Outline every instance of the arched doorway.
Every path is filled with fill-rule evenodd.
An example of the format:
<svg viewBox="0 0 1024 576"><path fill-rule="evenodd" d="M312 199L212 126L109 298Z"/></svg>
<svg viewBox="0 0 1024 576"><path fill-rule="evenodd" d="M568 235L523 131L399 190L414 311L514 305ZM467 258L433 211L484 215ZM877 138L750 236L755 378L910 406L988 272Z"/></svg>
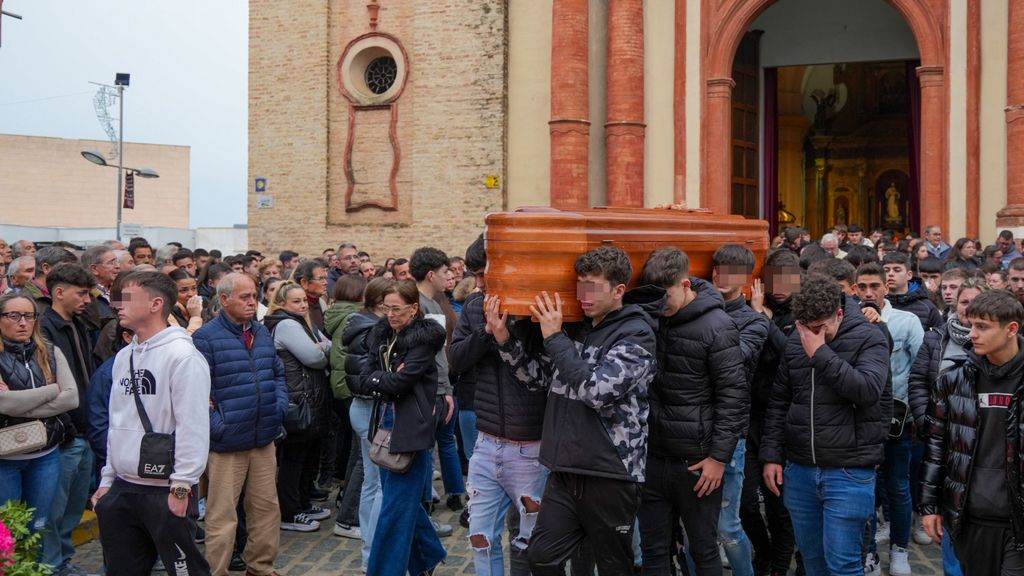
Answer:
<svg viewBox="0 0 1024 576"><path fill-rule="evenodd" d="M701 185L701 205L722 213L731 212L732 154L731 139L734 79L733 64L738 49L751 24L766 10L781 0L702 0L702 45L709 47L703 56L702 77L703 83L701 144L702 156ZM939 22L945 22L943 2L930 0L886 0L906 21L916 40L921 61L916 71L920 84L920 141L929 143L920 150L917 169L921 225L934 223L945 227L949 225L947 156L948 152L948 93L945 80L946 46Z"/></svg>

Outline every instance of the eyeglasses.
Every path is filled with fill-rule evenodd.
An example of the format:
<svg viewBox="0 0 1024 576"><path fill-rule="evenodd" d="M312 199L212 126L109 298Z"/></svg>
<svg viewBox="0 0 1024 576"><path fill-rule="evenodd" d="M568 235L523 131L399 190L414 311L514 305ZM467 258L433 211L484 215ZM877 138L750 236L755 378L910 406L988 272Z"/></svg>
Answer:
<svg viewBox="0 0 1024 576"><path fill-rule="evenodd" d="M402 313L413 306L411 304L407 305L397 306L389 306L382 304L377 308L387 315L397 315Z"/></svg>
<svg viewBox="0 0 1024 576"><path fill-rule="evenodd" d="M17 323L23 320L27 322L34 322L38 314L34 313L10 312L0 314L0 316L12 322Z"/></svg>

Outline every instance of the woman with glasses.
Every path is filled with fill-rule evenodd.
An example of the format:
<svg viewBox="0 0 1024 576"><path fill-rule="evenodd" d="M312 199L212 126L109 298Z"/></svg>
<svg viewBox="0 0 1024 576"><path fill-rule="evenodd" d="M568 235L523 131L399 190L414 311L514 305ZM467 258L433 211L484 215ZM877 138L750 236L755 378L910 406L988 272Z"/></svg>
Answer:
<svg viewBox="0 0 1024 576"><path fill-rule="evenodd" d="M435 418L433 414L438 380L435 356L444 345L446 333L439 323L424 318L419 305L419 292L414 282L406 281L388 286L384 291L383 306L386 316L371 329L368 338L368 360L361 381L350 383L355 393L376 395L380 410L374 416L377 426L372 426L368 434L372 439L376 429L390 431L390 452L411 454L412 464L403 474L381 468L381 506L366 573L378 576L398 576L429 573L447 556L425 508L421 504L424 484L431 469L429 450L434 444Z"/></svg>
<svg viewBox="0 0 1024 576"><path fill-rule="evenodd" d="M278 479L278 494L281 517L281 529L306 532L319 530L319 521L330 517L330 511L311 504L311 496L319 464L321 439L325 435L328 425L331 400L328 373L330 341L311 324L308 313L309 308L306 291L291 280L279 284L271 296L270 305L264 324L272 333L277 351L285 367L285 378L288 390L289 406L284 423L287 436L279 445L278 460L280 467Z"/></svg>
<svg viewBox="0 0 1024 576"><path fill-rule="evenodd" d="M77 407L79 401L76 383L68 363L60 351L42 337L36 303L24 294L8 294L0 297L0 429L39 421L45 430L45 440L26 452L16 451L0 454L0 502L19 499L35 510L30 528L35 531L43 527L57 487L56 480L60 474L60 455L57 447L70 432L70 419L64 414Z"/></svg>

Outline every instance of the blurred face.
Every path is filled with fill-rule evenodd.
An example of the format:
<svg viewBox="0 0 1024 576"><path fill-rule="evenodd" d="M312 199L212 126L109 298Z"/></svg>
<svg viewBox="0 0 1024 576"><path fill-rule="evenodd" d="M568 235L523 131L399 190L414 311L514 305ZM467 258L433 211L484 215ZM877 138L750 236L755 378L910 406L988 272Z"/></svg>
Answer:
<svg viewBox="0 0 1024 576"><path fill-rule="evenodd" d="M130 254L126 254L122 256L119 262L120 271L126 273L132 271L135 267L135 263L133 258Z"/></svg>
<svg viewBox="0 0 1024 576"><path fill-rule="evenodd" d="M358 273L360 261L358 255L358 251L354 248L342 248L338 254L338 258L339 262L338 267L345 274L353 274Z"/></svg>
<svg viewBox="0 0 1024 576"><path fill-rule="evenodd" d="M6 264L11 262L13 253L12 249L6 241L0 238L0 259Z"/></svg>
<svg viewBox="0 0 1024 576"><path fill-rule="evenodd" d="M488 292L487 291L487 287L484 267L472 272L472 274L475 280L477 289L484 293Z"/></svg>
<svg viewBox="0 0 1024 576"><path fill-rule="evenodd" d="M36 247L34 243L26 240L21 240L23 241L19 241L22 256L35 256L36 252Z"/></svg>
<svg viewBox="0 0 1024 576"><path fill-rule="evenodd" d="M825 342L831 342L835 337L841 324L843 316L843 311L840 307L836 314L825 320L815 321L805 325L810 331L816 334L820 334L824 332Z"/></svg>
<svg viewBox="0 0 1024 576"><path fill-rule="evenodd" d="M360 264L360 273L365 279L369 280L375 277L376 273L376 268L372 262L365 262Z"/></svg>
<svg viewBox="0 0 1024 576"><path fill-rule="evenodd" d="M885 280L887 288L889 292L898 295L907 293L908 289L908 285L912 275L908 268L901 264L884 264L883 268L886 276Z"/></svg>
<svg viewBox="0 0 1024 576"><path fill-rule="evenodd" d="M460 261L453 261L449 267L455 278L456 283L460 282L464 278L465 272L465 264Z"/></svg>
<svg viewBox="0 0 1024 576"><path fill-rule="evenodd" d="M446 280L445 291L448 292L453 291L456 285L456 281L453 272L449 269L446 273Z"/></svg>
<svg viewBox="0 0 1024 576"><path fill-rule="evenodd" d="M1002 276L998 273L991 273L986 276L986 281L990 288L995 289L1003 289L1008 288L1008 284L1003 280Z"/></svg>
<svg viewBox="0 0 1024 576"><path fill-rule="evenodd" d="M924 235L926 240L933 245L937 245L941 243L943 239L943 235L941 229L936 227L931 229Z"/></svg>
<svg viewBox="0 0 1024 576"><path fill-rule="evenodd" d="M859 297L862 302L873 302L881 308L885 307L885 298L888 293L886 286L882 278L876 275L862 275L857 278L856 290Z"/></svg>
<svg viewBox="0 0 1024 576"><path fill-rule="evenodd" d="M261 281L265 282L267 280L271 278L281 278L281 271L279 267L275 266L268 266L261 274Z"/></svg>
<svg viewBox="0 0 1024 576"><path fill-rule="evenodd" d="M243 271L248 274L254 277L259 277L259 261L255 259L247 266L243 266Z"/></svg>
<svg viewBox="0 0 1024 576"><path fill-rule="evenodd" d="M244 271L244 264L240 262L236 262L231 265L232 272L236 273L240 273Z"/></svg>
<svg viewBox="0 0 1024 576"><path fill-rule="evenodd" d="M447 285L448 267L447 265L443 265L439 268L427 273L426 281L438 292L444 291Z"/></svg>
<svg viewBox="0 0 1024 576"><path fill-rule="evenodd" d="M1010 322L1003 326L997 321L993 319L978 317L969 317L971 329L969 335L973 345L974 352L979 355L984 356L998 352L1008 345L1010 341L1016 338L1020 326L1015 322Z"/></svg>
<svg viewBox="0 0 1024 576"><path fill-rule="evenodd" d="M735 298L742 288L750 283L750 274L745 266L737 265L721 265L714 268L712 274L712 278L713 282L723 296L727 301Z"/></svg>
<svg viewBox="0 0 1024 576"><path fill-rule="evenodd" d="M9 301L0 313L0 334L7 340L18 343L26 342L31 339L37 318L34 303L28 299L19 297Z"/></svg>
<svg viewBox="0 0 1024 576"><path fill-rule="evenodd" d="M96 279L98 284L105 287L110 287L120 271L120 263L113 251L109 251L102 256L99 263L90 267L92 272Z"/></svg>
<svg viewBox="0 0 1024 576"><path fill-rule="evenodd" d="M66 285L59 285L54 288L54 291L51 295L55 304L60 306L60 309L70 313L76 316L84 313L90 302L90 288Z"/></svg>
<svg viewBox="0 0 1024 576"><path fill-rule="evenodd" d="M393 269L393 275L395 280L397 281L414 280L409 270L409 263L407 262L403 264L396 264Z"/></svg>
<svg viewBox="0 0 1024 576"><path fill-rule="evenodd" d="M849 232L848 239L851 244L858 245L862 242L863 238L863 234L862 230L857 232Z"/></svg>
<svg viewBox="0 0 1024 576"><path fill-rule="evenodd" d="M195 278L188 278L186 279L175 281L178 289L178 296L177 300L180 305L184 307L186 306L189 299L197 295L197 284Z"/></svg>
<svg viewBox="0 0 1024 576"><path fill-rule="evenodd" d="M309 297L318 298L322 297L326 294L328 282L328 277L326 269L318 267L313 270L312 276L310 280L302 280L300 284Z"/></svg>
<svg viewBox="0 0 1024 576"><path fill-rule="evenodd" d="M957 298L956 309L957 318L966 326L970 326L970 322L966 315L967 306L982 292L979 289L973 288L962 290Z"/></svg>
<svg viewBox="0 0 1024 576"><path fill-rule="evenodd" d="M1002 259L1005 253L1001 250L995 250L987 259L987 263L996 266L1001 266Z"/></svg>
<svg viewBox="0 0 1024 576"><path fill-rule="evenodd" d="M371 261L371 257L367 254L368 255L360 255L358 256L360 264L364 263L369 262Z"/></svg>
<svg viewBox="0 0 1024 576"><path fill-rule="evenodd" d="M235 279L234 291L229 295L221 295L220 300L223 310L233 322L241 324L249 321L255 316L257 307L257 293L255 284L249 276L242 276Z"/></svg>
<svg viewBox="0 0 1024 576"><path fill-rule="evenodd" d="M977 255L978 248L976 244L972 241L968 241L963 244L960 253L965 258L972 258Z"/></svg>
<svg viewBox="0 0 1024 576"><path fill-rule="evenodd" d="M153 250L149 247L139 247L134 251L133 256L136 265L141 265L146 264L153 265Z"/></svg>
<svg viewBox="0 0 1024 576"><path fill-rule="evenodd" d="M196 274L196 264L193 258L185 258L177 261L175 264L177 267L189 273L190 275L195 276Z"/></svg>
<svg viewBox="0 0 1024 576"><path fill-rule="evenodd" d="M1019 300L1024 298L1024 270L1019 270L1011 269L1008 271L1010 287Z"/></svg>
<svg viewBox="0 0 1024 576"><path fill-rule="evenodd" d="M211 257L207 255L205 256L201 256L197 257L196 262L197 268L201 269L205 267L210 263Z"/></svg>
<svg viewBox="0 0 1024 576"><path fill-rule="evenodd" d="M929 255L926 243L919 243L912 249L912 253L915 259L922 260L928 257Z"/></svg>
<svg viewBox="0 0 1024 576"><path fill-rule="evenodd" d="M937 273L922 273L921 276L923 280L925 285L929 291L938 291L941 280L941 274Z"/></svg>
<svg viewBox="0 0 1024 576"><path fill-rule="evenodd" d="M601 276L587 275L577 277L577 297L585 316L599 322L609 313L617 308L625 291L625 285L612 286L610 282ZM672 308L672 292L670 288L668 309ZM675 314L674 310L669 315ZM689 282L688 278L685 282Z"/></svg>
<svg viewBox="0 0 1024 576"><path fill-rule="evenodd" d="M775 299L780 302L786 300L794 293L799 291L800 281L800 270L798 266L768 266L765 270L765 280L767 292L772 294Z"/></svg>
<svg viewBox="0 0 1024 576"><path fill-rule="evenodd" d="M1014 242L1012 237L1008 239L1006 239L999 237L996 242L996 245L1001 249L1004 254L1009 252L1012 250Z"/></svg>
<svg viewBox="0 0 1024 576"><path fill-rule="evenodd" d="M878 241L882 238L883 234L879 231L875 231L871 233L870 237L869 237L872 242L872 243L877 245Z"/></svg>
<svg viewBox="0 0 1024 576"><path fill-rule="evenodd" d="M821 247L829 254L834 257L838 255L838 242L835 240L826 240L821 242Z"/></svg>
<svg viewBox="0 0 1024 576"><path fill-rule="evenodd" d="M117 310L121 325L133 331L147 324L154 314L163 314L163 302L161 298L154 298L139 286L131 284L122 287L120 300L116 300L111 303L113 308Z"/></svg>
<svg viewBox="0 0 1024 576"><path fill-rule="evenodd" d="M948 308L953 308L957 302L957 294L961 285L963 284L963 280L955 278L940 281L940 290L942 299Z"/></svg>
<svg viewBox="0 0 1024 576"><path fill-rule="evenodd" d="M288 312L302 316L306 314L309 308L308 301L305 291L300 288L291 288L288 292L284 302L282 308Z"/></svg>
<svg viewBox="0 0 1024 576"><path fill-rule="evenodd" d="M400 295L396 293L389 293L384 297L383 308L389 324L394 331L400 331L412 323L418 311L418 303L408 304L404 302Z"/></svg>

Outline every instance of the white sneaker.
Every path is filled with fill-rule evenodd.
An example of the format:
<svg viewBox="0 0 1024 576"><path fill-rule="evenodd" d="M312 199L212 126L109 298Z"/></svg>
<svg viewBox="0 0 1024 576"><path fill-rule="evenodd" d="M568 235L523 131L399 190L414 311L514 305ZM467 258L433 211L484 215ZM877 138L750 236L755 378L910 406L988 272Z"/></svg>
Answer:
<svg viewBox="0 0 1024 576"><path fill-rule="evenodd" d="M319 530L320 524L318 521L310 519L307 515L301 513L295 515L290 522L282 521L280 525L281 530L297 531L302 532L313 532Z"/></svg>
<svg viewBox="0 0 1024 576"><path fill-rule="evenodd" d="M869 552L866 556L864 568L865 576L881 576L881 571L880 560L878 554Z"/></svg>
<svg viewBox="0 0 1024 576"><path fill-rule="evenodd" d="M890 576L911 576L912 572L909 562L907 549L896 546L890 548L889 567L889 572Z"/></svg>
<svg viewBox="0 0 1024 576"><path fill-rule="evenodd" d="M361 529L359 526L351 526L335 522L333 530L333 534L341 537L360 540L362 538Z"/></svg>
<svg viewBox="0 0 1024 576"><path fill-rule="evenodd" d="M201 522L205 520L205 517L207 505L207 500L205 497L199 499L197 504L198 510L198 514L197 521Z"/></svg>
<svg viewBox="0 0 1024 576"><path fill-rule="evenodd" d="M877 526L875 538L876 545L882 546L890 541L890 529L891 527L889 522L879 522Z"/></svg>
<svg viewBox="0 0 1024 576"><path fill-rule="evenodd" d="M912 534L912 540L917 544L923 546L931 544L932 540L924 529L922 520L918 517L914 523Z"/></svg>
<svg viewBox="0 0 1024 576"><path fill-rule="evenodd" d="M320 521L328 518L331 516L331 512L328 510L315 505L313 505L302 513L311 520Z"/></svg>

